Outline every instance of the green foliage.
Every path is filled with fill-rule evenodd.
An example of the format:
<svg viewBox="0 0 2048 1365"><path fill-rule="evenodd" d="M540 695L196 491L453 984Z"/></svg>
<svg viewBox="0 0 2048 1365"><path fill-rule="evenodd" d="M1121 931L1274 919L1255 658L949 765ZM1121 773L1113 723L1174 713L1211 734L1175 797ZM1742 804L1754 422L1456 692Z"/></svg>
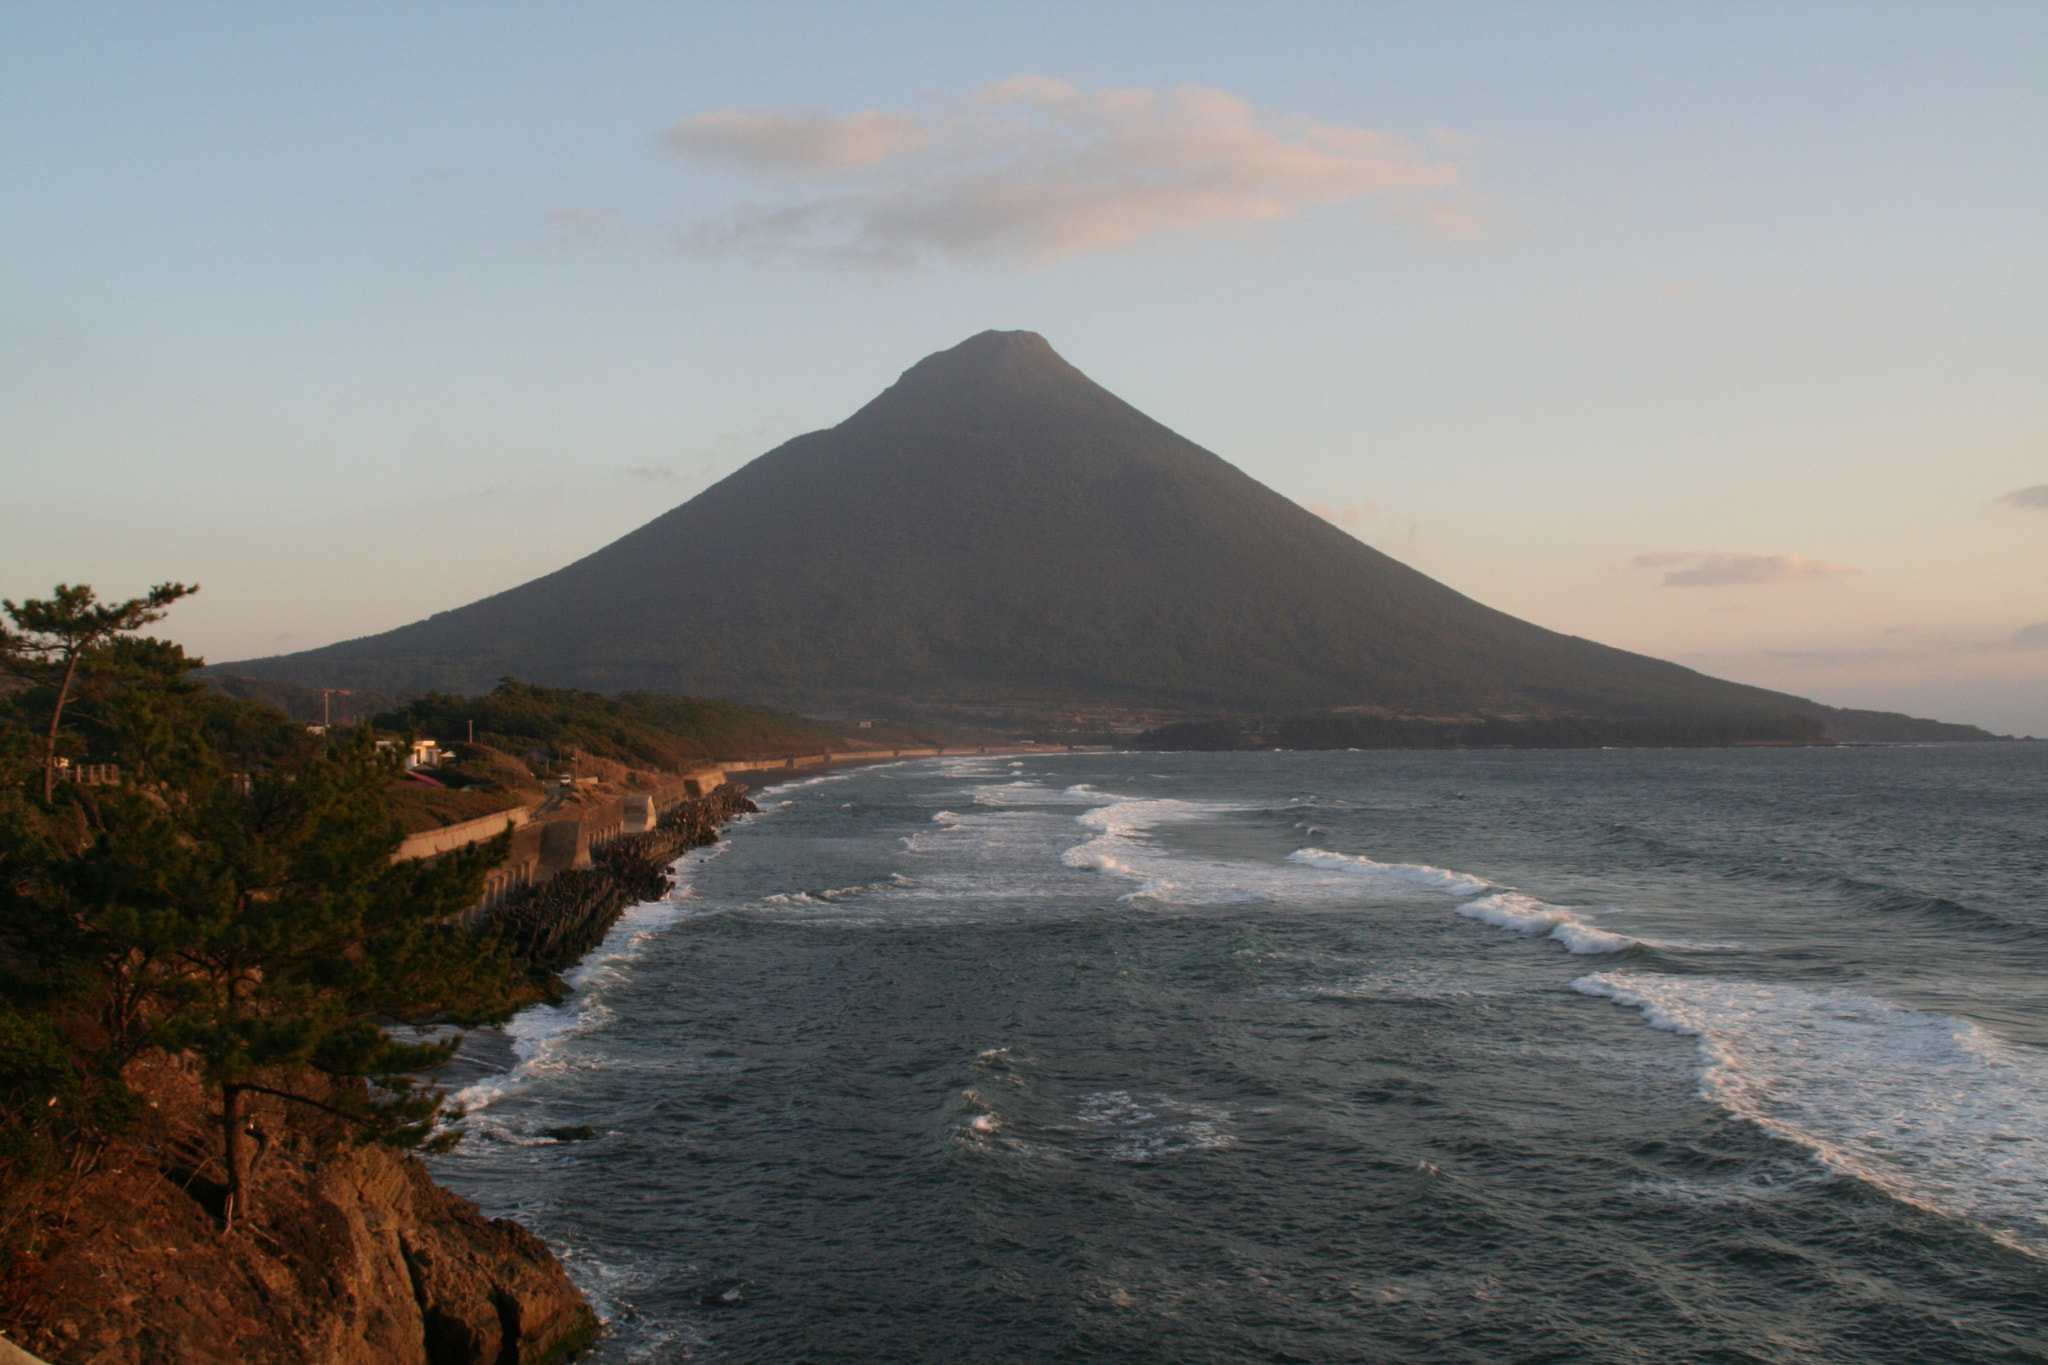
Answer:
<svg viewBox="0 0 2048 1365"><path fill-rule="evenodd" d="M627 691L618 698L619 705L644 724L688 741L712 757L736 757L809 751L846 741L848 727L812 720L787 711L729 701L646 691Z"/></svg>
<svg viewBox="0 0 2048 1365"><path fill-rule="evenodd" d="M450 751L454 756L445 760L434 775L451 786L466 792L486 794L518 800L537 798L544 790L523 761L489 745L458 743Z"/></svg>
<svg viewBox="0 0 2048 1365"><path fill-rule="evenodd" d="M719 759L808 754L853 743L910 747L933 743L933 727L878 726L865 731L851 724L810 719L787 711L720 700L632 690L614 698L588 691L545 687L506 678L482 697L433 692L376 718L375 724L387 730L419 733L445 745L460 745L474 731L475 742L513 755L542 754L551 761L575 752L644 768L676 771ZM947 730L938 742L961 744L965 732Z"/></svg>
<svg viewBox="0 0 2048 1365"><path fill-rule="evenodd" d="M165 582L144 596L119 603L100 603L90 586L57 584L51 598L0 602L13 628L0 628L0 669L47 689L50 715L41 762L43 800L50 801L57 778L56 765L63 713L82 675L118 675L126 662L120 639L163 617L171 604L197 590L196 586ZM147 668L146 657L133 661Z"/></svg>
<svg viewBox="0 0 2048 1365"><path fill-rule="evenodd" d="M1135 747L1163 751L1219 751L1255 748L1256 738L1241 722L1225 718L1173 723L1145 732L1134 741Z"/></svg>
<svg viewBox="0 0 2048 1365"><path fill-rule="evenodd" d="M391 862L401 836L388 799L397 768L363 729L346 745L331 745L268 709L208 692L188 677L192 662L166 642L122 638L81 653L74 742L121 765L120 786L63 786L45 800L26 782L0 788L0 990L14 1008L0 1018L0 1050L16 1057L0 1075L5 1141L26 1163L57 1130L27 1110L44 1090L78 1133L121 1091L107 1082L127 1059L150 1047L195 1054L221 1101L224 1160L239 1199L244 1095L275 1093L343 1115L365 1137L407 1147L432 1139L442 1097L415 1079L448 1058L459 1039L403 1040L385 1031L388 1022L469 1024L508 1013L516 976L504 954L450 926L506 851L503 837L432 861ZM32 687L0 704L0 753L12 752L51 702Z"/></svg>
<svg viewBox="0 0 2048 1365"><path fill-rule="evenodd" d="M702 745L649 723L623 704L593 692L540 687L505 678L487 695L473 697L432 692L375 719L379 727L403 732L415 730L446 745L467 740L473 723L476 741L518 756L537 750L551 757L572 750L629 764L666 769L694 766L710 757Z"/></svg>
<svg viewBox="0 0 2048 1365"><path fill-rule="evenodd" d="M120 1132L131 1124L141 1103L100 1061L93 1051L78 1047L49 1012L28 1013L12 1005L0 1007L0 1182L42 1174L58 1150L83 1138Z"/></svg>
<svg viewBox="0 0 2048 1365"><path fill-rule="evenodd" d="M368 721L373 715L395 709L404 703L401 697L387 693L324 688L268 679L213 673L206 677L208 687L239 700L257 703L302 724L329 723L350 728Z"/></svg>

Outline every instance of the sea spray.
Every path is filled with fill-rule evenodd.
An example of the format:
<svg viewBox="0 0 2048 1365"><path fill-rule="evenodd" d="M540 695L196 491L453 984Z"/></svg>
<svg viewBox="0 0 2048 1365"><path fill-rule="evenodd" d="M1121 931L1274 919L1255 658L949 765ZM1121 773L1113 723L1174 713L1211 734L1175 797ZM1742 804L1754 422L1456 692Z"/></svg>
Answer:
<svg viewBox="0 0 2048 1365"><path fill-rule="evenodd" d="M2016 1246L2048 1256L2048 1055L2012 1046L1968 1021L1906 1008L1851 990L1814 990L1731 978L1603 971L1573 981L1573 990L1640 1009L1651 1026L1698 1039L1701 1097L1813 1152L1828 1166L1937 1213L1976 1221Z"/></svg>

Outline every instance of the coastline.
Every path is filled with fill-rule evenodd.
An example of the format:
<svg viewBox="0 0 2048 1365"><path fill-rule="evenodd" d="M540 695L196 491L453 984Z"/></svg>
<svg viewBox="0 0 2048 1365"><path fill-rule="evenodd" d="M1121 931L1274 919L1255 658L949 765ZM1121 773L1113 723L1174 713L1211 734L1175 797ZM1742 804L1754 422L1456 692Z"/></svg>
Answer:
<svg viewBox="0 0 2048 1365"><path fill-rule="evenodd" d="M1812 938L1859 965L1872 927L1890 925L1910 971L1921 949L1885 886L1780 878L1785 823L1754 818L1781 808L1824 822L1807 852L1846 872L1845 851L1887 858L1912 810L1876 828L1837 792L1913 790L1939 810L1954 772L2039 771L2038 756L1969 747L1888 755L1829 750L1713 754L1105 755L1043 762L918 764L756 793L761 807L793 803L685 860L674 902L634 911L578 973L575 999L525 1019L529 1068L477 1114L477 1138L435 1172L494 1211L532 1209L612 1327L602 1358L667 1359L691 1348L733 1359L936 1359L963 1340L1057 1331L1076 1356L1327 1354L1333 1341L1373 1358L1467 1349L1470 1317L1503 1352L1530 1334L1559 1357L1605 1358L1646 1330L1630 1269L1642 1240L1677 1265L1727 1251L1716 1285L1799 1312L1845 1304L1782 1263L1743 1258L1757 1230L1840 1257L1845 1231L1880 1232L1848 1254L1942 1295L1988 1276L2000 1293L2038 1291L1995 1244L1873 1196L1699 1093L1700 1044L1571 984L1603 970L1709 1011L1702 1026L1811 1098L1800 1132L1849 1139L1896 1078L1920 1093L1973 1034L1868 981L1853 998L1809 979ZM1480 1289L1447 1320L1317 1287L1418 1283L1415 1256L1475 1259ZM2025 1156L1993 1123L1956 1129L1935 1104L1908 1149L1955 1164ZM1688 828L1764 875L1709 877L1616 824L1631 815L1645 834ZM1586 1316L1548 1314L1558 1259L1577 1252L1615 1270L1590 1286ZM1223 1277L1191 1253L1228 1241L1285 1288L1281 1326L1265 1279ZM1783 1315L1716 1323L1703 1344L1754 1352ZM1979 1359L1987 1339L1962 1333L1882 1358ZM1951 933L1944 967L1983 962L2004 950ZM1651 1352L1682 1357L1691 1320L1670 1314ZM1530 1183L1560 1194L1540 1228L1528 1223ZM1870 1045L1839 1067L1830 1048L1854 1035ZM1138 1192L1142 1217L1099 1217ZM1273 1235L1323 1218L1330 1237ZM1054 1241L1076 1252L1050 1267L1036 1249ZM1989 1093L2026 1100L2025 1072ZM572 1123L595 1131L537 1149Z"/></svg>
<svg viewBox="0 0 2048 1365"><path fill-rule="evenodd" d="M603 1323L547 1245L512 1219L487 1219L475 1203L440 1185L417 1155L356 1144L344 1126L316 1110L269 1099L250 1105L264 1148L250 1175L260 1197L233 1236L220 1231L221 1188L208 1172L210 1117L198 1074L186 1059L157 1054L131 1064L126 1078L149 1107L138 1131L111 1142L48 1189L57 1223L42 1256L18 1255L0 1277L0 1343L47 1365L207 1365L226 1360L267 1365L555 1365L581 1354L602 1335ZM590 863L588 831L573 823L584 867L567 867L534 890L557 890L552 903L526 904L520 957L548 977L594 948L627 905L666 893L668 866L750 805L739 787L723 785L673 801L647 829L599 841L600 864ZM473 930L526 903L491 904L488 897ZM495 837L508 817L489 818L477 838ZM427 857L478 839L431 848Z"/></svg>

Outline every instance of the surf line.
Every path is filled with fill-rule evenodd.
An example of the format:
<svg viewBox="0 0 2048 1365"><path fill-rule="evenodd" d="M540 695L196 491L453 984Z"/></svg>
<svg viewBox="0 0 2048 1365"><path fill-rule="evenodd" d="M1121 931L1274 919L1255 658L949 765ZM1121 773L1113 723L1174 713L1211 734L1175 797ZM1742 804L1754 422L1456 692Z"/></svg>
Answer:
<svg viewBox="0 0 2048 1365"><path fill-rule="evenodd" d="M1361 855L1351 855L1306 847L1287 856L1289 861L1390 888L1436 891L1451 897L1475 897L1456 907L1456 913L1496 927L1526 934L1540 934L1559 941L1570 953L1582 955L1610 954L1648 942L1598 928L1565 909L1493 884L1473 875L1426 865L1383 863Z"/></svg>

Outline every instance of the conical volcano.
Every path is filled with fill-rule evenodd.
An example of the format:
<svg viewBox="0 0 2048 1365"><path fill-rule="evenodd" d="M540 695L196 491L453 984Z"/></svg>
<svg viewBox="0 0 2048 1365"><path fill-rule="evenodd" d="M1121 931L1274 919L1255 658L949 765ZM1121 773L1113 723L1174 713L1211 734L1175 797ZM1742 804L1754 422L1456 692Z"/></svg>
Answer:
<svg viewBox="0 0 2048 1365"><path fill-rule="evenodd" d="M1481 605L1359 542L1097 386L1034 333L988 331L925 359L839 426L795 438L613 544L541 579L400 629L299 654L232 666L233 671L338 686L479 691L501 676L608 691L644 688L829 709L885 697L911 704L1127 705L1196 710L1379 706L1410 714L1557 712L1619 717L1817 713L1815 704L1549 631Z"/></svg>

